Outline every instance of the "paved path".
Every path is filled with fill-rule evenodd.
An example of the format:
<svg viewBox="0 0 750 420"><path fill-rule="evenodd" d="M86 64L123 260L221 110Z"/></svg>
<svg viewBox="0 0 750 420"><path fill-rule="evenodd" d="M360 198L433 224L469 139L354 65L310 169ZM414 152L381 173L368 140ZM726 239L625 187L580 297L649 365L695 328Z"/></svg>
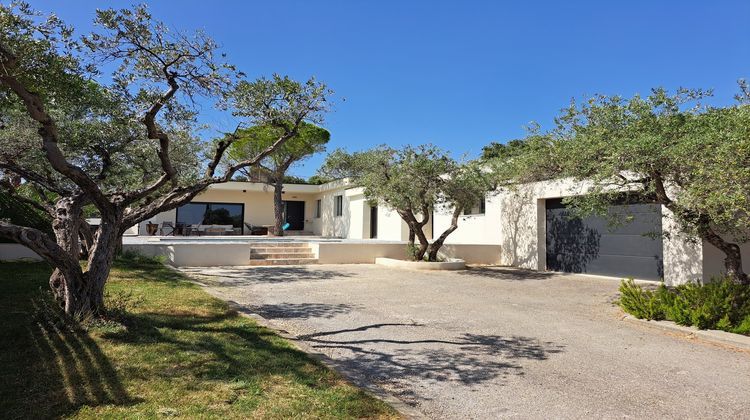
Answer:
<svg viewBox="0 0 750 420"><path fill-rule="evenodd" d="M621 321L619 309L612 304L617 292L617 281L580 276L554 275L499 268L478 268L463 272L427 273L384 268L372 265L192 269L216 296L239 303L327 355L357 380L373 383L432 418L589 418L750 418L750 354Z"/></svg>

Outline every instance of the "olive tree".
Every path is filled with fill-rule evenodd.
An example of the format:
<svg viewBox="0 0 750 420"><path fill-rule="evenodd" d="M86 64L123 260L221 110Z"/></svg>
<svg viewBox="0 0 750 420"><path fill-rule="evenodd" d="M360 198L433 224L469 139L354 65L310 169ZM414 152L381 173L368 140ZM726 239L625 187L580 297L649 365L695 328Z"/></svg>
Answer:
<svg viewBox="0 0 750 420"><path fill-rule="evenodd" d="M325 146L330 139L330 133L326 130L311 123L302 122L299 127L295 136L289 139L272 153L258 163L258 167L263 175L263 180L274 186L274 212L275 224L272 234L283 237L283 228L284 220L282 194L287 172L291 166L317 153L325 152ZM254 156L274 143L283 133L283 129L270 125L265 126L257 126L238 130L235 134L237 139L230 148L228 154L232 161L242 161ZM250 180L253 174L244 171Z"/></svg>
<svg viewBox="0 0 750 420"><path fill-rule="evenodd" d="M697 102L711 94L705 91L681 89L674 93L655 88L648 97L636 96L629 99L598 95L579 105L574 103L558 118L556 128L547 135L543 147L533 148L521 159L516 173L522 180L526 171L533 170L537 163L553 160L556 164L545 167L554 169L545 175L594 182L590 194L574 198L572 204L583 212L595 212L622 199L623 191L633 200L661 204L668 209L681 229L681 233L692 239L705 241L723 252L726 274L737 282L748 284L748 275L743 271L740 245L748 240L750 221L750 108L746 101L748 95L738 95L739 103L726 107L702 106Z"/></svg>
<svg viewBox="0 0 750 420"><path fill-rule="evenodd" d="M191 200L210 185L228 181L240 169L257 164L295 134L303 121L319 118L326 108L327 87L312 80L302 84L280 76L241 83L242 95L236 95L235 81L244 76L219 55L216 43L202 32L189 34L170 30L165 24L153 20L144 5L128 10L97 10L95 33L75 38L73 30L53 15L44 17L22 2L0 7L0 120L0 166L5 181L17 177L33 187L40 200L26 199L51 217L54 237L32 227L0 221L0 237L21 243L39 254L55 268L49 284L67 314L75 317L98 316L104 312L103 291L121 235L130 227L161 212L175 208ZM274 143L245 160L220 168L223 156L236 138L232 132L209 144L197 139L196 111L192 105L197 97L219 100L247 123L274 125L284 128ZM84 206L94 206L102 221L91 235L91 244L85 265L78 263L79 239L85 227L82 216ZM105 84L100 68L109 68L112 82ZM3 182L0 186L10 191L19 183Z"/></svg>
<svg viewBox="0 0 750 420"><path fill-rule="evenodd" d="M399 149L383 146L360 152L348 153L339 149L329 155L321 170L325 176L351 179L355 184L364 188L365 196L396 211L409 228L409 245L415 250L413 256L415 260L423 260L426 254L429 261L436 261L439 251L448 235L456 230L459 217L464 209L478 203L490 189L486 176L479 166L472 164L461 165L440 149L432 145L421 145L416 147L409 146ZM436 207L451 209L452 213L452 224L431 244L423 231ZM415 249L415 241L420 243Z"/></svg>

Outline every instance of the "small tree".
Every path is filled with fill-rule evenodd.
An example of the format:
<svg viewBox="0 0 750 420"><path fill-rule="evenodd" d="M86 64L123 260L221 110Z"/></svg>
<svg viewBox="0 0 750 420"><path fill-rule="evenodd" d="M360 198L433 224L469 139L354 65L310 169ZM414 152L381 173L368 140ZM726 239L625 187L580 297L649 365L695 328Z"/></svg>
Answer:
<svg viewBox="0 0 750 420"><path fill-rule="evenodd" d="M440 195L437 203L446 210L451 211L451 223L448 228L432 241L428 250L428 261L437 261L439 250L443 245L448 236L458 228L458 220L465 211L479 204L491 192L495 189L491 175L487 167L476 162L471 162L455 166L449 175L444 177Z"/></svg>
<svg viewBox="0 0 750 420"><path fill-rule="evenodd" d="M697 106L688 109L686 105L706 97L707 92L681 89L673 95L662 89L654 89L649 96L627 99L597 95L579 107L573 103L557 121L557 128L548 135L543 147L529 149L516 167L518 179L526 179L529 171L537 171L536 164L552 160L556 163L545 167L555 169L546 175L592 181L594 185L590 194L570 200L582 213L598 211L620 201L624 190L635 200L660 204L670 210L683 233L692 238L706 241L723 252L726 274L738 282L748 284L748 277L743 268L739 244L748 241L750 220L750 106L746 103L747 95L737 96L741 100L737 105L722 108Z"/></svg>
<svg viewBox="0 0 750 420"><path fill-rule="evenodd" d="M414 249L415 239L420 243L413 256L415 260L423 260L426 254L429 261L436 261L439 250L448 236L457 228L458 218L464 209L478 203L489 189L484 173L475 165L459 165L446 153L433 145L423 145L415 147L408 146L399 150L384 146L362 152L348 153L340 149L335 151L328 157L321 170L323 174L337 178L348 178L365 189L365 196L372 200L383 203L396 211L409 228L409 247ZM431 244L425 234L423 228L429 222L433 209L439 206L453 209L452 225Z"/></svg>
<svg viewBox="0 0 750 420"><path fill-rule="evenodd" d="M289 139L272 153L258 163L258 167L264 174L263 180L274 186L274 210L275 224L273 233L278 236L283 236L283 227L284 222L282 193L287 171L293 165L316 153L323 152L330 138L330 133L326 130L309 123L303 122L299 127L295 136ZM242 162L254 156L274 143L283 133L283 129L273 126L256 126L246 129L241 129L236 132L237 139L231 147L228 153L230 158L236 162ZM251 174L245 171L247 176L252 178Z"/></svg>

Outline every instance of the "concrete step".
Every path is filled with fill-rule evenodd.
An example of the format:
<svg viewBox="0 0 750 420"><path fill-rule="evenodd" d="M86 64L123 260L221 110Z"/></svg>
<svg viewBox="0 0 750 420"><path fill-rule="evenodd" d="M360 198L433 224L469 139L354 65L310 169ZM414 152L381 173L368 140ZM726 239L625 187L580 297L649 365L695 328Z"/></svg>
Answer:
<svg viewBox="0 0 750 420"><path fill-rule="evenodd" d="M251 259L248 261L248 265L253 266L270 266L293 265L298 265L317 264L318 259L314 258L279 258L277 259Z"/></svg>
<svg viewBox="0 0 750 420"><path fill-rule="evenodd" d="M311 252L310 247L251 247L250 249L251 255L256 253L260 254L271 253L306 253Z"/></svg>
<svg viewBox="0 0 750 420"><path fill-rule="evenodd" d="M303 242L267 242L258 242L248 245L252 248L276 248L280 247L291 248L308 248L310 244Z"/></svg>
<svg viewBox="0 0 750 420"><path fill-rule="evenodd" d="M308 250L304 252L262 252L264 253L256 252L251 252L250 259L296 259L313 258L316 256Z"/></svg>

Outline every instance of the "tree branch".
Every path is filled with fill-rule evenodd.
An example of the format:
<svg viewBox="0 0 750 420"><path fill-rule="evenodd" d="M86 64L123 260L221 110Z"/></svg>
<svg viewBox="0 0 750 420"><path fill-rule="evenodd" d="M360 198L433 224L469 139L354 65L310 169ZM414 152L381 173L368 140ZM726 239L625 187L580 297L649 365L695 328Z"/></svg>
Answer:
<svg viewBox="0 0 750 420"><path fill-rule="evenodd" d="M91 196L93 201L101 208L110 208L111 204L107 199L97 184L79 167L69 163L58 146L58 131L55 121L47 112L38 94L30 91L8 71L0 72L0 81L20 98L26 108L28 115L40 124L38 131L42 139L42 148L48 161L55 170L72 181L84 191ZM0 44L0 64L6 68L17 68L17 59L4 45Z"/></svg>
<svg viewBox="0 0 750 420"><path fill-rule="evenodd" d="M0 238L8 239L25 246L35 252L56 267L75 271L82 272L81 268L77 261L73 260L68 253L53 240L48 237L45 233L37 229L19 226L0 220Z"/></svg>

